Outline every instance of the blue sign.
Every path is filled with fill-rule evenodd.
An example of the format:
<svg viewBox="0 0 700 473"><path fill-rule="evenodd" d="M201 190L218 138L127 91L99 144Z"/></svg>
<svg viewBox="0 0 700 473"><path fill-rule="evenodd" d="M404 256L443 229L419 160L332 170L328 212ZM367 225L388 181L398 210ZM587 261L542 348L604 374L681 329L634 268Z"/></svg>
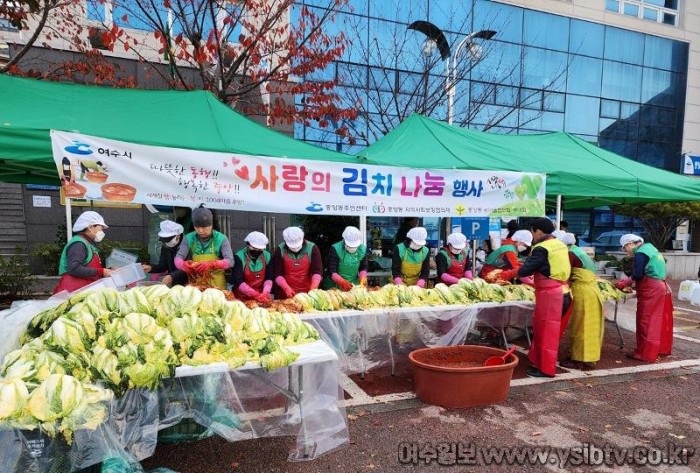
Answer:
<svg viewBox="0 0 700 473"><path fill-rule="evenodd" d="M687 154L685 156L684 163L683 174L700 175L700 156Z"/></svg>
<svg viewBox="0 0 700 473"><path fill-rule="evenodd" d="M27 190L41 190L52 191L56 191L60 190L60 186L47 185L33 184L27 184Z"/></svg>
<svg viewBox="0 0 700 473"><path fill-rule="evenodd" d="M461 220L462 233L466 236L466 238L471 240L476 239L487 239L489 236L489 217L462 217Z"/></svg>

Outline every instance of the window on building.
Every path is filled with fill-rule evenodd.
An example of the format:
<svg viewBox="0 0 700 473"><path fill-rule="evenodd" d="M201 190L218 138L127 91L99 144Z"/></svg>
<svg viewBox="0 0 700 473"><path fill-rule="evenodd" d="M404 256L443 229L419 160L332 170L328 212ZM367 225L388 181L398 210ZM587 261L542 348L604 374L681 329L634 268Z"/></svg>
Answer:
<svg viewBox="0 0 700 473"><path fill-rule="evenodd" d="M9 20L0 18L0 31L17 31L17 28L11 24Z"/></svg>
<svg viewBox="0 0 700 473"><path fill-rule="evenodd" d="M678 11L678 0L606 0L606 10L625 15L640 18L644 20L657 22L674 26L677 25Z"/></svg>

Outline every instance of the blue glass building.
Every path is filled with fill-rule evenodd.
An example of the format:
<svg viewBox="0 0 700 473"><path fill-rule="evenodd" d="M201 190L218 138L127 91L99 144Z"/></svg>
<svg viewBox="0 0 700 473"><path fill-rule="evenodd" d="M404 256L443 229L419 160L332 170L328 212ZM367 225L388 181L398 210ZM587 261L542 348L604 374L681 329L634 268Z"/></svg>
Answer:
<svg viewBox="0 0 700 473"><path fill-rule="evenodd" d="M566 131L614 152L646 164L676 172L681 167L688 70L689 46L686 42L581 19L488 0L405 0L353 0L352 11L340 15L335 24L354 42L345 57L325 73L341 82L340 94L362 104L360 117L349 126L358 135L366 138L355 146L342 145L332 133L301 125L296 128L296 137L351 153L382 136L375 122L382 114L391 128L408 113L415 111L442 120L446 119L446 95L435 92L445 88L445 67L436 51L429 65L419 43L427 37L406 28L415 20L427 20L443 30L453 53L457 43L469 33L487 29L498 31L493 39L481 42L479 61L470 61L463 53L457 61L464 66L454 87L459 91L454 106L455 124L500 133L526 133ZM632 0L623 2L607 1L605 14L626 19L624 15L637 17L640 24L651 21L674 26L679 23L678 4L664 0ZM632 230L635 225L628 219L616 218L603 211L583 218L575 230L594 226L593 237L607 230L622 228ZM411 102L411 98L421 94L421 86L428 100ZM323 0L304 0L308 7L323 4ZM391 106L383 106L382 96L404 97L385 101ZM395 54L386 52L397 47Z"/></svg>

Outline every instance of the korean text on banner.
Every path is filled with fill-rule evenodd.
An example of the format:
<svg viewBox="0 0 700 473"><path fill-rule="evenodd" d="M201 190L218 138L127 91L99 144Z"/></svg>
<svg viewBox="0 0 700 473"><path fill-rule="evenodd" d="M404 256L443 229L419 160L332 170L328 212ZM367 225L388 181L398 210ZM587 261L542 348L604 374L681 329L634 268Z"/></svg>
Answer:
<svg viewBox="0 0 700 473"><path fill-rule="evenodd" d="M545 178L543 174L484 170L424 169L344 163L231 154L142 145L65 132L51 131L54 160L68 196L114 202L185 206L193 207L204 204L212 208L299 214L402 216L406 215L427 216L544 216Z"/></svg>

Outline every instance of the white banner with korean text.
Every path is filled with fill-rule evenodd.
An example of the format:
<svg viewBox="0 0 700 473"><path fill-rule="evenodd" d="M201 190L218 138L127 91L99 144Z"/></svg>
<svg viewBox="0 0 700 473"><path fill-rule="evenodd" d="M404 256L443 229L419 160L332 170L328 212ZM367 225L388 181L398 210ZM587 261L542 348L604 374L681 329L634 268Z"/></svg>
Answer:
<svg viewBox="0 0 700 473"><path fill-rule="evenodd" d="M117 202L196 207L202 204L211 208L295 214L309 214L387 216L544 216L545 178L544 174L485 170L425 169L366 165L359 162L339 162L265 157L142 145L68 132L51 131L53 155L67 197Z"/></svg>

